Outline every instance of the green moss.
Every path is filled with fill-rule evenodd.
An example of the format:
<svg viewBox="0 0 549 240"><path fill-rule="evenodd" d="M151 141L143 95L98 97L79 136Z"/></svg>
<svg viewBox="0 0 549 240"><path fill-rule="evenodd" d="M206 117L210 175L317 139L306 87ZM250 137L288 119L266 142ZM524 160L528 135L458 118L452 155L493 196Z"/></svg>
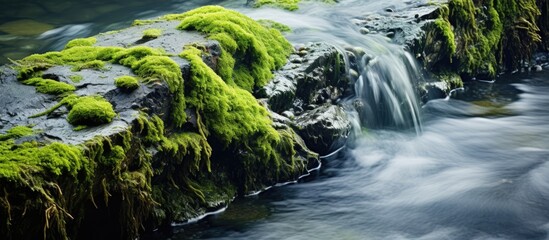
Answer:
<svg viewBox="0 0 549 240"><path fill-rule="evenodd" d="M540 34L542 41L542 46L541 50L548 51L549 51L549 3L543 0L539 0L535 2L537 2L537 6L540 12L540 15L537 22L537 26L538 26L540 30Z"/></svg>
<svg viewBox="0 0 549 240"><path fill-rule="evenodd" d="M441 18L437 18L434 23L437 29L436 31L439 31L442 36L443 40L442 40L445 45L446 45L446 49L443 50L445 50L447 55L451 57L455 54L456 48L455 40L453 31L452 31L450 23L445 19Z"/></svg>
<svg viewBox="0 0 549 240"><path fill-rule="evenodd" d="M256 0L254 4L253 3L253 7L260 7L265 5L278 7L284 9L291 11L297 10L298 8L298 4L301 0Z"/></svg>
<svg viewBox="0 0 549 240"><path fill-rule="evenodd" d="M78 98L76 101L68 104L72 107L67 116L67 121L73 125L82 125L93 126L107 123L111 122L116 115L111 104L102 97L98 96L86 96Z"/></svg>
<svg viewBox="0 0 549 240"><path fill-rule="evenodd" d="M204 202L205 198L204 192L197 188L191 179L191 176L200 175L211 171L211 164L210 160L212 153L212 149L209 144L204 135L191 132L167 134L164 127L164 122L157 115L149 118L145 114L141 114L137 119L138 131L143 137L142 139L148 144L154 145L165 154L165 161L160 164L169 168L159 167L154 170L163 178L170 179L177 188L183 188ZM178 206L179 204L161 201L162 204ZM188 193L182 193L178 191L180 196L182 194L188 196Z"/></svg>
<svg viewBox="0 0 549 240"><path fill-rule="evenodd" d="M239 178L244 180L243 185L246 191L258 188L258 175L263 175L265 179L277 179L283 169L293 168L293 158L294 152L291 138L286 134L281 134L274 129L267 112L250 93L242 89L228 85L211 69L202 61L200 50L192 46L187 46L180 56L191 62L191 69L192 81L187 81L189 92L187 96L187 102L189 107L196 109L197 121L201 135L213 137L224 144L226 148L237 148L244 149L248 153L237 162L245 169L237 174ZM258 172L258 169L271 169L268 171ZM285 165L286 160L292 162L292 164Z"/></svg>
<svg viewBox="0 0 549 240"><path fill-rule="evenodd" d="M160 56L150 55L145 57L144 57L138 61L134 61L131 67L135 72L137 74L149 82L158 80L167 82L170 92L174 94L174 98L172 106L172 114L175 126L180 127L185 123L187 117L185 111L186 106L185 99L182 74L178 64L173 60L166 56Z"/></svg>
<svg viewBox="0 0 549 240"><path fill-rule="evenodd" d="M38 229L27 236L35 236L43 232L53 239L70 239L89 210L98 215L108 211L108 217L118 219L124 238L133 239L138 235L147 219L157 217L163 221L170 221L179 216L193 217L188 211L233 199L236 185L245 192L294 177L305 168L295 157L295 132L284 130L275 130L267 112L250 93L255 87L264 85L272 76L272 71L284 65L292 48L277 30L265 28L239 13L218 7L206 7L190 13L163 17L183 20L180 28L194 29L207 33L210 38L220 41L222 48L217 73L206 65L201 58L205 53L194 47L187 47L181 56L191 62L191 79L184 82L180 67L174 60L178 56L170 56L162 50L145 47L126 48L93 46L90 42L80 40L69 43L63 51L34 55L17 62L16 67L20 72L19 79L24 81L41 75L40 71L56 65L64 65L78 68L106 62L130 67L139 78L146 82L165 81L173 97L170 116L152 116L142 113L133 124L131 130L105 137L97 137L79 146L71 146L58 143L45 144L36 142L16 144L13 138L32 133L29 129L19 129L16 134L0 137L0 179L10 179L1 183L5 193L0 192L0 217L5 224L0 224L2 230L20 226L29 226ZM78 96L73 94L66 96L48 110L33 117L44 116L63 106L69 110L67 120L78 129L110 122L116 115L111 104L101 96ZM28 219L20 220L26 211L37 216L45 225L28 224ZM37 205L29 206L13 195L13 189L27 191L19 195ZM185 111L194 111L195 123L183 125L187 119ZM14 221L4 213L10 202L14 204Z"/></svg>
<svg viewBox="0 0 549 240"><path fill-rule="evenodd" d="M0 141L4 141L10 139L16 139L24 136L28 136L33 134L34 132L31 127L25 126L16 126L7 131L5 134L0 134Z"/></svg>
<svg viewBox="0 0 549 240"><path fill-rule="evenodd" d="M254 0L252 6L256 8L264 6L271 6L291 11L294 11L298 9L298 3L302 1L300 0ZM326 3L330 4L337 3L337 0L317 0L313 2L319 2Z"/></svg>
<svg viewBox="0 0 549 240"><path fill-rule="evenodd" d="M530 60L531 55L536 51L538 46L542 41L540 34L540 28L537 23L541 13L537 5L536 0L522 0L518 1L504 0L494 0L494 7L500 17L502 26L504 26L502 38L502 62L508 70L513 70L519 68L522 61L526 61ZM547 22L540 22L541 26L547 26ZM541 34L548 34L545 32L541 32Z"/></svg>
<svg viewBox="0 0 549 240"><path fill-rule="evenodd" d="M240 13L217 6L206 6L181 14L166 15L162 19L169 20L183 20L178 28L184 30L197 30L208 34L210 38L219 41L223 49L221 58L222 62L222 68L218 71L223 79L229 83L233 82L238 86L248 91L252 91L256 87L264 86L272 77L272 71L283 66L292 50L292 48L288 41L282 36L278 30L265 28L255 21Z"/></svg>
<svg viewBox="0 0 549 240"><path fill-rule="evenodd" d="M265 19L261 19L256 21L266 28L270 28L275 29L281 32L291 32L291 28L288 26L284 24L276 22L276 21Z"/></svg>
<svg viewBox="0 0 549 240"><path fill-rule="evenodd" d="M80 63L75 66L70 70L75 71L80 71L83 69L91 69L100 70L104 69L105 63L104 61L100 60L92 60L86 62Z"/></svg>
<svg viewBox="0 0 549 240"><path fill-rule="evenodd" d="M15 69L19 72L18 79L23 80L33 77L42 70L44 70L56 65L69 65L74 67L77 69L82 67L87 68L101 67L104 63L100 61L110 61L117 52L124 50L123 48L117 47L80 46L73 46L73 47L57 52L50 52L42 54L34 54L15 62Z"/></svg>
<svg viewBox="0 0 549 240"><path fill-rule="evenodd" d="M463 87L463 82L460 76L455 73L445 72L443 73L437 74L436 77L440 80L448 84L449 89L454 89Z"/></svg>
<svg viewBox="0 0 549 240"><path fill-rule="evenodd" d="M0 178L18 180L29 176L24 176L25 172L39 172L43 169L50 173L58 176L65 172L75 177L81 168L84 160L80 148L70 146L55 142L51 144L43 146L35 142L27 142L20 144L16 144L11 140L0 142Z"/></svg>
<svg viewBox="0 0 549 240"><path fill-rule="evenodd" d="M74 91L77 89L74 86L63 82L55 81L57 80L38 78L32 78L27 80L23 81L23 83L29 85L36 86L36 91L42 93L56 95Z"/></svg>
<svg viewBox="0 0 549 240"><path fill-rule="evenodd" d="M495 77L496 73L504 67L508 70L513 70L520 67L521 62L528 61L540 42L539 28L536 24L540 13L535 0L484 0L480 1L466 0L451 0L446 7L441 7L442 11L436 25L440 32L446 33L447 27L445 21L449 22L453 28L454 39L456 44L454 53L451 57L451 68L466 77L473 77L479 75L483 77ZM445 34L445 39L450 39L450 34ZM448 49L448 53L453 52ZM445 71L449 69L441 69Z"/></svg>
<svg viewBox="0 0 549 240"><path fill-rule="evenodd" d="M478 73L482 73L491 77L495 77L498 64L497 53L501 41L502 31L502 26L498 14L495 10L491 0L483 2L481 7L477 8L472 0L453 0L449 2L449 20L455 28L456 33L460 38L457 48L461 50L455 54L457 66L460 73L469 76L473 76Z"/></svg>
<svg viewBox="0 0 549 240"><path fill-rule="evenodd" d="M74 39L70 41L66 44L65 49L68 49L77 46L93 46L96 42L96 38L92 37L88 37L90 38L82 38Z"/></svg>
<svg viewBox="0 0 549 240"><path fill-rule="evenodd" d="M186 122L185 103L182 74L178 64L167 56L164 50L142 46L138 46L126 49L117 47L83 46L74 46L59 52L50 52L43 54L35 54L16 62L16 68L19 72L19 79L23 80L32 77L41 71L56 65L72 65L74 70L80 70L86 68L102 69L107 61L120 64L132 68L136 74L143 78L146 82L161 81L166 81L171 92L175 94L175 98L172 111L174 122L177 127L181 126ZM32 117L43 116L39 114ZM45 114L52 113L50 111Z"/></svg>
<svg viewBox="0 0 549 240"><path fill-rule="evenodd" d="M192 156L186 160L192 160L189 164L191 172L195 172L204 168L200 166L203 164L208 171L211 171L211 167L210 158L212 154L212 149L205 137L197 133L187 132L189 133L182 133L172 134L168 139L168 141L164 141L162 145L163 149L169 152L174 158L179 159L183 159L190 156Z"/></svg>
<svg viewBox="0 0 549 240"><path fill-rule="evenodd" d="M157 49L152 48L144 46L135 46L137 47L133 47L120 51L113 55L113 60L118 63L127 66L131 67L133 64L145 57L150 56L162 56L166 54L163 50Z"/></svg>
<svg viewBox="0 0 549 240"><path fill-rule="evenodd" d="M160 29L150 28L152 29L147 29L143 31L143 38L146 39L150 39L157 38L162 35L162 30Z"/></svg>
<svg viewBox="0 0 549 240"><path fill-rule="evenodd" d="M69 79L74 83L78 83L82 81L83 79L84 78L80 75L72 75L68 77L70 78Z"/></svg>
<svg viewBox="0 0 549 240"><path fill-rule="evenodd" d="M122 89L131 91L137 89L139 86L140 85L138 79L134 77L128 76L122 76L115 79L115 84L117 87Z"/></svg>

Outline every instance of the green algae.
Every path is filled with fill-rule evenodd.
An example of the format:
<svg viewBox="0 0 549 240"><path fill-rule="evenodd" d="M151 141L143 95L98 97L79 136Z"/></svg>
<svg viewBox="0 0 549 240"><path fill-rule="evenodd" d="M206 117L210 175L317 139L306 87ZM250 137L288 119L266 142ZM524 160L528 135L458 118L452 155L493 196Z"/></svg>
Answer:
<svg viewBox="0 0 549 240"><path fill-rule="evenodd" d="M504 33L502 37L502 49L504 49L502 55L502 61L505 67L509 70L513 70L519 68L522 61L529 61L533 53L537 50L538 46L542 41L540 34L540 29L537 23L541 13L537 5L536 0L521 0L517 1L503 0L494 0L494 6L501 18L502 25L504 26ZM540 22L541 26L547 25L547 23Z"/></svg>
<svg viewBox="0 0 549 240"><path fill-rule="evenodd" d="M67 119L70 124L75 125L81 125L92 126L99 125L111 122L116 115L113 109L112 104L107 101L102 97L98 96L85 96L77 99L74 103L70 103L71 109L68 114Z"/></svg>
<svg viewBox="0 0 549 240"><path fill-rule="evenodd" d="M264 86L272 77L272 71L281 67L285 64L292 48L288 41L282 36L278 30L265 28L260 24L246 16L240 13L217 6L207 6L192 10L182 14L173 14L164 16L162 19L169 20L180 20L182 21L178 28L182 30L196 30L208 34L209 38L216 40L220 43L223 49L221 59L221 70L218 71L223 80L229 82L233 82L238 86L250 92L255 88Z"/></svg>
<svg viewBox="0 0 549 240"><path fill-rule="evenodd" d="M23 83L29 85L36 86L36 91L42 93L56 95L74 91L77 89L74 86L63 82L56 81L56 80L40 78L32 78L27 80L23 81Z"/></svg>
<svg viewBox="0 0 549 240"><path fill-rule="evenodd" d="M537 26L539 27L540 31L540 36L542 41L541 45L541 50L549 51L549 4L547 1L541 0L537 0L537 6L540 12L540 16L537 20Z"/></svg>
<svg viewBox="0 0 549 240"><path fill-rule="evenodd" d="M449 89L454 89L464 87L463 82L460 76L455 73L449 72L441 72L443 73L436 74L436 77L443 82L444 82L448 85Z"/></svg>
<svg viewBox="0 0 549 240"><path fill-rule="evenodd" d="M150 28L152 29L147 29L143 31L143 38L146 39L152 39L160 37L162 33L162 30L160 29Z"/></svg>
<svg viewBox="0 0 549 240"><path fill-rule="evenodd" d="M134 77L130 76L122 76L115 79L115 85L119 88L129 91L132 91L136 89L140 86L138 79Z"/></svg>

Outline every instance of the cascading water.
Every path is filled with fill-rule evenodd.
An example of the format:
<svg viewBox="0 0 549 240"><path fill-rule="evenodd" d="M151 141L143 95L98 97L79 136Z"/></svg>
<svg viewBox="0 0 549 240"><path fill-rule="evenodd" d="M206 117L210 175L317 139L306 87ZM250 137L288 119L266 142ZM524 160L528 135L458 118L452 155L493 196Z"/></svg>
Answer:
<svg viewBox="0 0 549 240"><path fill-rule="evenodd" d="M287 36L292 43L325 42L332 44L346 56L346 63L349 76L354 82L355 97L346 101L348 113L353 119L356 131L360 132L361 128L370 129L414 129L418 135L421 131L421 125L419 105L414 87L421 77L420 69L414 57L400 46L391 43L391 39L378 35L364 35L359 33L358 29L349 18L353 16L349 11L357 1L350 1L336 7L316 6L309 6L306 12L290 13L273 9L243 10L246 14L256 18L268 18L288 25L295 31Z"/></svg>
<svg viewBox="0 0 549 240"><path fill-rule="evenodd" d="M408 53L401 50L396 52L386 52L384 55L372 56L365 54L361 57L356 65L360 76L356 79L355 86L356 99L354 101L355 107L359 114L362 126L368 128L380 128L405 129L414 128L419 135L421 128L421 124L418 103L414 87L415 83L420 75L414 60Z"/></svg>
<svg viewBox="0 0 549 240"><path fill-rule="evenodd" d="M367 129L367 134L359 134L351 149L341 152L339 156L326 160L318 176L312 181L269 190L253 199L238 199L225 213L215 216L200 224L183 230L175 239L420 239L428 240L449 239L547 239L549 235L549 179L547 159L549 159L549 119L547 90L549 74L489 83L479 83L456 94L463 100L449 99L434 100L419 108L413 89L413 82L419 79L420 74L412 57L398 46L390 44L387 38L373 34L361 35L346 16L359 16L365 11L378 11L392 4L396 7L406 1L368 1L348 0L329 8L310 5L297 14L274 10L242 10L256 18L268 18L290 25L295 31L287 36L294 44L320 40L331 43L348 53L348 68L357 71L349 74L356 77L356 97L348 100L349 112L355 119L357 132L362 126Z"/></svg>

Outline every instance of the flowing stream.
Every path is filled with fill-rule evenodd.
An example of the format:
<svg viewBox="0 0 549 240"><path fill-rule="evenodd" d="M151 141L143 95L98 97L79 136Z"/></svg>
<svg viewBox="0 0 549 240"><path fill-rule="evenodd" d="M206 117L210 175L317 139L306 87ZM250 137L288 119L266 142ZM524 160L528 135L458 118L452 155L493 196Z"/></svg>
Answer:
<svg viewBox="0 0 549 240"><path fill-rule="evenodd" d="M123 10L134 15L115 16L98 21L61 24L54 29L40 35L45 45L30 49L37 51L58 49L70 38L87 36L103 31L127 26L131 19L151 17L170 12L179 12L210 3L217 3L241 11L254 18L268 18L291 26L295 30L286 37L295 44L313 41L324 41L359 54L358 71L355 88L357 96L346 103L357 106L357 111L348 112L355 117L357 139L347 148L335 155L324 159L322 168L299 183L271 189L256 196L237 199L223 212L209 216L195 223L177 227L172 239L549 239L549 94L549 72L504 76L493 83L471 82L447 99L434 100L420 106L412 88L414 82L420 80L421 73L412 57L399 46L390 44L387 38L374 34L362 35L352 23L352 17L390 7L396 9L415 2L407 1L342 0L337 6L314 3L303 4L298 12L292 13L274 9L251 9L243 7L244 1L176 1L145 4ZM7 47L12 37L1 35L0 43ZM24 41L41 40L28 37Z"/></svg>

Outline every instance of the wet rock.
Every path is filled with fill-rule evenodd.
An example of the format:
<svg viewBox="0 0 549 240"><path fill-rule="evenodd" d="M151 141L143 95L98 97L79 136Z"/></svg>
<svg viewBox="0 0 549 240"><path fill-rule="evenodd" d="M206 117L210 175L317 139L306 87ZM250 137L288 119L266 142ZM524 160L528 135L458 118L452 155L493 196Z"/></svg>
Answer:
<svg viewBox="0 0 549 240"><path fill-rule="evenodd" d="M96 46L114 46L125 47L137 45L141 45L156 48L160 48L171 54L178 55L182 50L182 46L193 43L205 43L214 44L214 42L206 39L205 36L197 32L189 32L178 30L177 27L180 23L180 21L163 21L145 25L135 26L114 32L103 33L96 36L97 40ZM158 38L150 39L147 41L142 41L143 35L143 31L150 28L163 29L162 34Z"/></svg>
<svg viewBox="0 0 549 240"><path fill-rule="evenodd" d="M276 112L283 112L286 110L291 108L295 98L296 92L296 83L282 75L276 75L275 78L264 87L266 95L268 96L268 101L270 109Z"/></svg>
<svg viewBox="0 0 549 240"><path fill-rule="evenodd" d="M137 26L96 36L95 46L117 46L125 48L136 46L145 46L164 49L168 56L149 56L138 61L160 58L169 62L169 68L152 68L147 71L162 71L159 76L143 74L127 66L106 62L96 69L77 69L69 65L43 66L35 62L28 63L31 72L39 72L44 77L58 82L72 84L76 89L70 97L49 95L36 92L36 88L22 83L28 76L17 79L18 74L11 65L0 67L0 104L5 107L0 110L0 136L16 126L31 126L40 133L17 140L52 144L54 141L67 146L77 145L83 149L80 153L94 155L89 159L90 167L85 172L94 172L86 189L72 186L73 182L59 180L57 174L46 181L61 185L53 190L56 195L61 189L68 198L78 194L79 202L69 202L79 210L66 209L79 218L77 223L66 223L79 230L60 227L68 232L78 232L77 239L117 237L132 239L142 230L148 231L169 225L174 221L185 221L227 204L236 196L237 192L254 191L281 181L294 181L307 172L307 166L318 164L318 154L308 149L305 143L291 128L295 105L298 82L291 72L295 71L301 74L313 74L322 80L336 75L334 69L323 64L338 62L335 48L323 51L321 47L304 46L293 55L304 60L289 64L285 74L277 74L278 81L273 81L267 101L283 112L284 116L272 113L273 125L280 135L281 147L275 149L280 155L281 172L273 171L276 161L265 161L272 165L266 166L250 147L233 140L234 146L227 147L220 137L211 134L207 140L201 131L206 127L200 111L173 99L188 93L173 89L179 82L166 75L179 70L183 76L186 91L192 88L191 63L179 56L183 46L192 43L200 44L203 62L216 72L221 52L220 44L206 39L204 35L193 31L176 30L179 21L150 22L147 26ZM70 110L65 100L85 96L96 96L111 105L116 114L112 122L96 126L73 126L66 120ZM132 91L125 91L115 86L115 79L122 76L137 76L141 77L142 82L138 88ZM19 226L22 221L36 223L40 230L28 234L31 238L43 234L43 218L29 220L17 214L12 226ZM185 105L186 121L180 126L174 125L174 109ZM158 38L143 41L142 34L146 28L158 28L164 31ZM43 205L19 208L13 204L11 208L27 212L27 216L44 212ZM324 86L313 89L325 98L331 98L338 93ZM3 187L17 191L20 186L1 178ZM236 166L219 166L219 162L244 164L241 157L249 158L248 165ZM92 233L98 229L116 233L108 236L98 237ZM145 222L146 214L154 214L154 223ZM220 84L220 96L231 91ZM254 183L244 189L243 185L249 178ZM60 203L65 204L64 196L55 196ZM6 230L7 224L0 227L0 233L11 232ZM205 78L212 79L215 75L209 71ZM0 211L0 218L7 219L5 211ZM254 135L262 134L256 129L249 132ZM332 84L339 83L337 79L328 79ZM180 174L188 170L192 168L192 174ZM63 218L62 224L73 220L67 218ZM182 147L196 150L173 150ZM35 193L33 189L25 188L27 192ZM207 69L201 62L197 60L201 67ZM255 104L253 100L244 103ZM93 61L101 61L97 56ZM2 195L7 199L13 196Z"/></svg>
<svg viewBox="0 0 549 240"><path fill-rule="evenodd" d="M421 102L425 103L430 100L442 98L446 98L454 88L455 89L463 87L463 82L460 76L453 74L448 73L444 74L438 75L433 75L432 79L422 82L418 84L418 91Z"/></svg>
<svg viewBox="0 0 549 240"><path fill-rule="evenodd" d="M290 61L282 70L275 73L275 78L262 90L265 92L273 111L280 113L293 107L296 109L301 109L310 104L321 104L329 102L335 102L347 93L351 92L350 82L346 75L344 59L343 55L333 46L326 43L310 43L303 46L299 46L299 50L290 57ZM298 110L295 114L299 114Z"/></svg>
<svg viewBox="0 0 549 240"><path fill-rule="evenodd" d="M1 68L0 98L0 103L5 107L0 111L4 124L4 130L20 125L32 125L37 129L41 129L45 135L58 139L65 143L74 145L81 144L98 136L107 137L125 131L138 116L136 109L146 108L153 114L160 114L167 111L166 107L170 105L171 97L165 85L156 85L152 87L143 86L130 93L122 92L114 86L114 79L120 76L133 75L130 69L119 65L110 65L108 71L86 69L75 73L67 66L55 66L43 72L43 76L53 79L57 79L62 82L71 83L70 76L77 74L83 77L83 80L77 83L73 83L77 88L76 94L82 96L101 95L107 99L113 106L118 115L111 123L89 128L81 131L74 131L72 126L66 120L67 111L36 118L30 118L30 116L43 112L55 105L58 101L56 96L39 93L35 91L34 87L21 84L17 79L15 71L6 66ZM9 113L18 113L15 116Z"/></svg>
<svg viewBox="0 0 549 240"><path fill-rule="evenodd" d="M361 33L364 28L368 29L370 33L380 33L392 39L392 41L398 44L404 45L406 48L414 53L417 53L421 51L421 45L425 32L423 26L430 21L426 19L432 19L436 16L438 8L437 4L422 4L416 3L414 4L409 4L403 8L388 7L382 12L375 12L369 13L355 20L354 23L361 27Z"/></svg>
<svg viewBox="0 0 549 240"><path fill-rule="evenodd" d="M360 33L362 34L366 34L370 33L370 30L367 28L364 27L360 29Z"/></svg>
<svg viewBox="0 0 549 240"><path fill-rule="evenodd" d="M336 105L326 104L312 110L307 111L296 118L294 128L297 133L302 137L308 147L312 150L322 155L325 155L343 146L348 138L351 131L351 123L343 108Z"/></svg>

